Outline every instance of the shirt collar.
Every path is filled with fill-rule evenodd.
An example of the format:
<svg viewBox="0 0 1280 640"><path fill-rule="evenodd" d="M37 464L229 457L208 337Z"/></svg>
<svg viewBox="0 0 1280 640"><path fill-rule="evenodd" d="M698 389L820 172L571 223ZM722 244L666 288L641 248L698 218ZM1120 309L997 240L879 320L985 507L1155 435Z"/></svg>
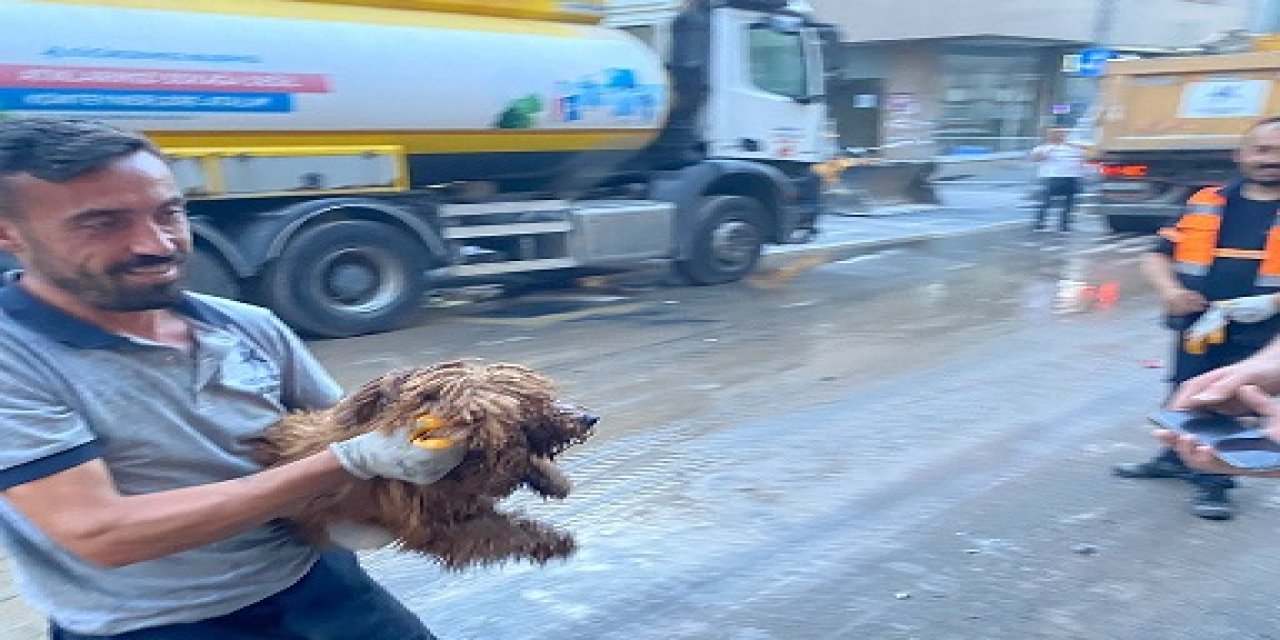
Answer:
<svg viewBox="0 0 1280 640"><path fill-rule="evenodd" d="M19 274L10 271L0 282L0 310L28 329L58 342L80 349L115 348L130 344L130 340L126 336L109 332L95 325L75 317L31 294L19 284ZM231 319L208 303L189 293L184 292L181 299L174 309L180 314L213 326L224 328L231 323Z"/></svg>
<svg viewBox="0 0 1280 640"><path fill-rule="evenodd" d="M1244 178L1236 178L1222 187L1219 193L1225 198L1232 200L1242 197L1242 190L1246 181Z"/></svg>

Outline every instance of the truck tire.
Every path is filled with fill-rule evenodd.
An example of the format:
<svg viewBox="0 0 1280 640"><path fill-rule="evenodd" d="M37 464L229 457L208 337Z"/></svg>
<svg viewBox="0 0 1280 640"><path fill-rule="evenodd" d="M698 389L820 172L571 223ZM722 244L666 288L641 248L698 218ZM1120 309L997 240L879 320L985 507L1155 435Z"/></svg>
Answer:
<svg viewBox="0 0 1280 640"><path fill-rule="evenodd" d="M192 291L230 299L240 299L242 293L238 277L223 258L212 250L205 247L196 247L187 260L186 271L186 288Z"/></svg>
<svg viewBox="0 0 1280 640"><path fill-rule="evenodd" d="M695 232L689 257L676 264L677 269L686 280L695 285L710 285L737 281L753 270L762 254L765 236L764 227L766 218L763 206L756 200L741 196L722 196L706 197L701 208L701 222Z"/></svg>
<svg viewBox="0 0 1280 640"><path fill-rule="evenodd" d="M260 294L282 320L301 332L312 336L334 338L386 331L397 327L420 303L426 284L424 273L428 263L424 247L396 227L373 221L356 220L326 223L304 231L291 241L262 276Z"/></svg>

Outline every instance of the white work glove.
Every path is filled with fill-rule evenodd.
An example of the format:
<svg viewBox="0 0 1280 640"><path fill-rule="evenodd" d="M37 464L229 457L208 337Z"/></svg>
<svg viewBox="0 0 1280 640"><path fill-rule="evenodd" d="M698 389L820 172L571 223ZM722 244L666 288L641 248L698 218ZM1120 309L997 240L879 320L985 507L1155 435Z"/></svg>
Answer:
<svg viewBox="0 0 1280 640"><path fill-rule="evenodd" d="M419 485L431 484L441 479L462 462L467 449L460 443L451 443L445 439L415 440L416 430L405 427L387 435L379 431L372 431L329 446L344 469L356 477L367 480L376 477L400 480Z"/></svg>
<svg viewBox="0 0 1280 640"><path fill-rule="evenodd" d="M1225 343L1225 329L1229 321L1225 308L1219 303L1215 302L1183 334L1184 348L1187 353L1199 355L1205 353L1208 345Z"/></svg>
<svg viewBox="0 0 1280 640"><path fill-rule="evenodd" d="M1275 296L1271 295L1258 295L1238 298L1221 301L1215 304L1221 305L1230 321L1250 324L1264 321L1274 316L1278 312Z"/></svg>

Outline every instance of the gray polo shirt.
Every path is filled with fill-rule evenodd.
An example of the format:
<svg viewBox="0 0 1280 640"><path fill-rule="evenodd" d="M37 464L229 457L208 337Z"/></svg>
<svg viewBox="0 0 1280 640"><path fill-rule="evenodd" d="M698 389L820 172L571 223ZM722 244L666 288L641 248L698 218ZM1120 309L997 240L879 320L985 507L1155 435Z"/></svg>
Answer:
<svg viewBox="0 0 1280 640"><path fill-rule="evenodd" d="M105 461L121 494L136 495L234 479L260 470L250 457L250 441L290 410L328 407L338 400L342 392L293 333L266 309L189 293L179 309L193 323L195 348L188 351L149 341L108 333L47 305L16 284L0 286L0 491L98 459ZM84 562L55 543L0 498L0 541L8 546L21 593L60 626L75 633L105 635L158 625L195 621L229 613L288 588L305 574L316 556L278 521L203 547L111 570Z"/></svg>

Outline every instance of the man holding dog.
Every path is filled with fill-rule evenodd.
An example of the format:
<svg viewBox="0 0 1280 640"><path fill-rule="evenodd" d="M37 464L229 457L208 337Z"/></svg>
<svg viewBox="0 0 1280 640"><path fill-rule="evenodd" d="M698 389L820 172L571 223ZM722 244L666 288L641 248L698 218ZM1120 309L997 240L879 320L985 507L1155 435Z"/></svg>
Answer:
<svg viewBox="0 0 1280 640"><path fill-rule="evenodd" d="M54 640L109 637L158 640L434 638L420 621L365 574L348 551L313 549L294 537L283 522L293 508L363 478L384 477L426 485L442 477L462 460L461 448L423 449L401 437L365 434L298 462L264 470L250 458L251 440L289 411L324 408L339 400L341 391L299 340L270 313L256 307L181 291L186 259L193 247L182 195L161 153L144 137L96 122L20 118L0 122L0 248L14 254L22 268L0 287L0 538L8 549L22 595L49 616Z"/></svg>

